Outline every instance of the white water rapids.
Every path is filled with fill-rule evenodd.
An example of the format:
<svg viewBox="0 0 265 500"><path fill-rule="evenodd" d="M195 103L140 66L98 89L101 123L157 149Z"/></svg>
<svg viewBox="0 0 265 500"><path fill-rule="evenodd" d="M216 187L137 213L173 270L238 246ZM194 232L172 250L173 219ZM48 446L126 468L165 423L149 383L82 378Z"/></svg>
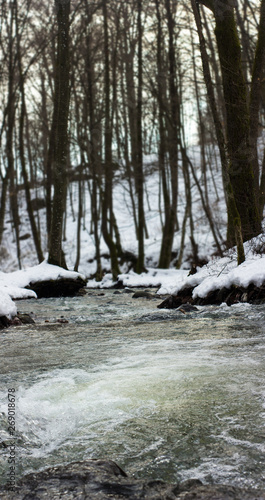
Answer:
<svg viewBox="0 0 265 500"><path fill-rule="evenodd" d="M97 290L84 297L22 301L17 303L19 311L32 312L37 324L13 327L0 333L1 343L0 438L8 444L7 403L8 388L16 388L16 458L17 476L52 465L90 458L106 457L115 461L129 473L140 477L160 479L171 482L191 478L198 478L207 483L215 482L264 487L265 481L265 369L264 361L265 345L265 306L201 307L199 311L184 315L176 311L157 310L156 306L161 300L132 299L129 293L114 294L112 289L101 296ZM4 473L1 480L4 485L7 470L8 448L2 448L0 466ZM69 323L56 323L63 316Z"/></svg>

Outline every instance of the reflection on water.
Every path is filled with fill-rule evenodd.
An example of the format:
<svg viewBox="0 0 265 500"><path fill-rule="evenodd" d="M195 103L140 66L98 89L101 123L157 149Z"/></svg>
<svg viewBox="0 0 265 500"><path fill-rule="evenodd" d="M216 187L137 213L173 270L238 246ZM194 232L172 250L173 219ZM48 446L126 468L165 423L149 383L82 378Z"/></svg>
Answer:
<svg viewBox="0 0 265 500"><path fill-rule="evenodd" d="M103 297L94 292L81 298L45 299L18 302L19 310L33 313L37 324L13 328L1 333L1 372L0 411L1 437L8 443L7 424L7 387L16 387L17 470L19 474L51 465L89 458L107 457L116 461L129 473L173 482L195 476L205 481L264 486L265 444L264 329L265 307L259 306L251 307L247 305L199 308L198 312L185 315L176 311L157 310L158 300L132 299L131 295L107 291ZM8 448L3 450L0 466L6 471ZM56 323L63 316L69 323Z"/></svg>

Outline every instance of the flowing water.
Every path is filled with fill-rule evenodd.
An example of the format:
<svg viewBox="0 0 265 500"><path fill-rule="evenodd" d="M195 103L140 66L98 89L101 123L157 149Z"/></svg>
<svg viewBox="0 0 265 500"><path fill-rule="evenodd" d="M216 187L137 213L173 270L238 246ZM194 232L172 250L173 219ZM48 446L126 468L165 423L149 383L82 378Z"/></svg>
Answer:
<svg viewBox="0 0 265 500"><path fill-rule="evenodd" d="M11 438L8 433L8 389L15 388L16 404L16 458L17 476L52 465L90 458L106 457L115 461L130 474L173 482L193 477L208 483L214 482L261 487L265 485L265 370L264 362L265 346L265 306L202 307L196 312L183 314L175 310L160 310L156 307L161 300L133 299L129 293L115 294L113 290L103 292L94 291L83 297L19 301L17 305L20 311L32 312L36 324L13 327L1 332L0 420L1 430L0 437L7 445ZM3 471L1 481L5 484L8 467L9 447L1 449L0 466ZM63 316L69 323L57 323Z"/></svg>

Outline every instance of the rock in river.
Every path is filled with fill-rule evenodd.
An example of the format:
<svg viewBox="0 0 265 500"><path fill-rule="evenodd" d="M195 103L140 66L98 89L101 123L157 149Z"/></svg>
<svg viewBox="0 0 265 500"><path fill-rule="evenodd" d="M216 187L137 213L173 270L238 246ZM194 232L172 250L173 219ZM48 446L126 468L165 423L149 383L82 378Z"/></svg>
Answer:
<svg viewBox="0 0 265 500"><path fill-rule="evenodd" d="M177 308L177 310L178 310L185 314L188 312L191 312L198 311L198 308L197 307L192 305L188 303L187 303L185 304L184 304Z"/></svg>
<svg viewBox="0 0 265 500"><path fill-rule="evenodd" d="M155 298L155 295L147 291L136 291L132 296L132 298L146 298L148 299Z"/></svg>
<svg viewBox="0 0 265 500"><path fill-rule="evenodd" d="M0 487L0 500L51 500L55 499L71 500L75 499L86 500L106 500L110 499L117 500L127 499L136 500L140 499L149 500L226 500L230 499L239 500L265 500L265 492L261 491L222 485L204 485L198 480L191 479L175 485L170 485L160 481L137 480L129 477L120 467L110 460L88 460L80 462L76 462L63 466L54 467L24 476L17 484L13 491Z"/></svg>

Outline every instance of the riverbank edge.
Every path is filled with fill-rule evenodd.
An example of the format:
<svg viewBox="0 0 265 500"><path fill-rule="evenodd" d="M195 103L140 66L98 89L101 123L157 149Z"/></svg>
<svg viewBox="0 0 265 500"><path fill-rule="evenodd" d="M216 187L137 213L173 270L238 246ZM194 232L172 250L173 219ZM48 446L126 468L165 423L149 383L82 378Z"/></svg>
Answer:
<svg viewBox="0 0 265 500"><path fill-rule="evenodd" d="M198 305L202 306L207 305L220 305L225 302L228 306L238 303L247 303L255 305L265 304L265 283L258 287L252 283L245 287L233 285L229 288L224 287L213 290L204 297L194 297L194 289L197 287L186 286L175 294L167 296L157 307L161 309L173 309L185 304ZM31 283L25 288L32 290L36 293L38 298L46 298L74 296L82 295L86 294L89 289L86 285L87 281L80 277L74 279L70 278L62 278L55 280L42 280ZM11 318L4 316L0 316L0 330L15 325L32 323L30 316L26 315L21 316L18 314ZM126 289L134 292L133 288L118 281L111 288L106 286L106 290ZM139 294L139 298L148 298L150 295L147 291ZM157 297L162 299L162 296L158 294ZM152 288L157 290L157 286ZM101 291L105 289L102 286ZM139 286L138 288L145 288ZM90 290L97 290L93 288Z"/></svg>
<svg viewBox="0 0 265 500"><path fill-rule="evenodd" d="M158 305L158 308L165 308L169 309L176 308L187 303L194 305L198 305L202 306L207 305L220 305L225 302L229 306L239 303L247 303L255 305L265 304L265 282L259 287L252 283L245 287L234 285L228 288L224 287L210 291L205 297L194 296L194 289L197 287L185 287L178 291L177 295L171 295L165 299L162 303Z"/></svg>
<svg viewBox="0 0 265 500"><path fill-rule="evenodd" d="M87 280L79 276L74 278L68 277L61 277L56 279L40 280L28 283L30 284L24 287L27 290L35 292L38 298L70 297L86 294L86 288ZM22 314L17 313L11 317L4 315L0 316L0 330L1 330L13 325L17 325L33 323L32 318L27 314L20 315ZM12 300L21 300L21 298L15 298ZM32 301L33 297L27 297Z"/></svg>

